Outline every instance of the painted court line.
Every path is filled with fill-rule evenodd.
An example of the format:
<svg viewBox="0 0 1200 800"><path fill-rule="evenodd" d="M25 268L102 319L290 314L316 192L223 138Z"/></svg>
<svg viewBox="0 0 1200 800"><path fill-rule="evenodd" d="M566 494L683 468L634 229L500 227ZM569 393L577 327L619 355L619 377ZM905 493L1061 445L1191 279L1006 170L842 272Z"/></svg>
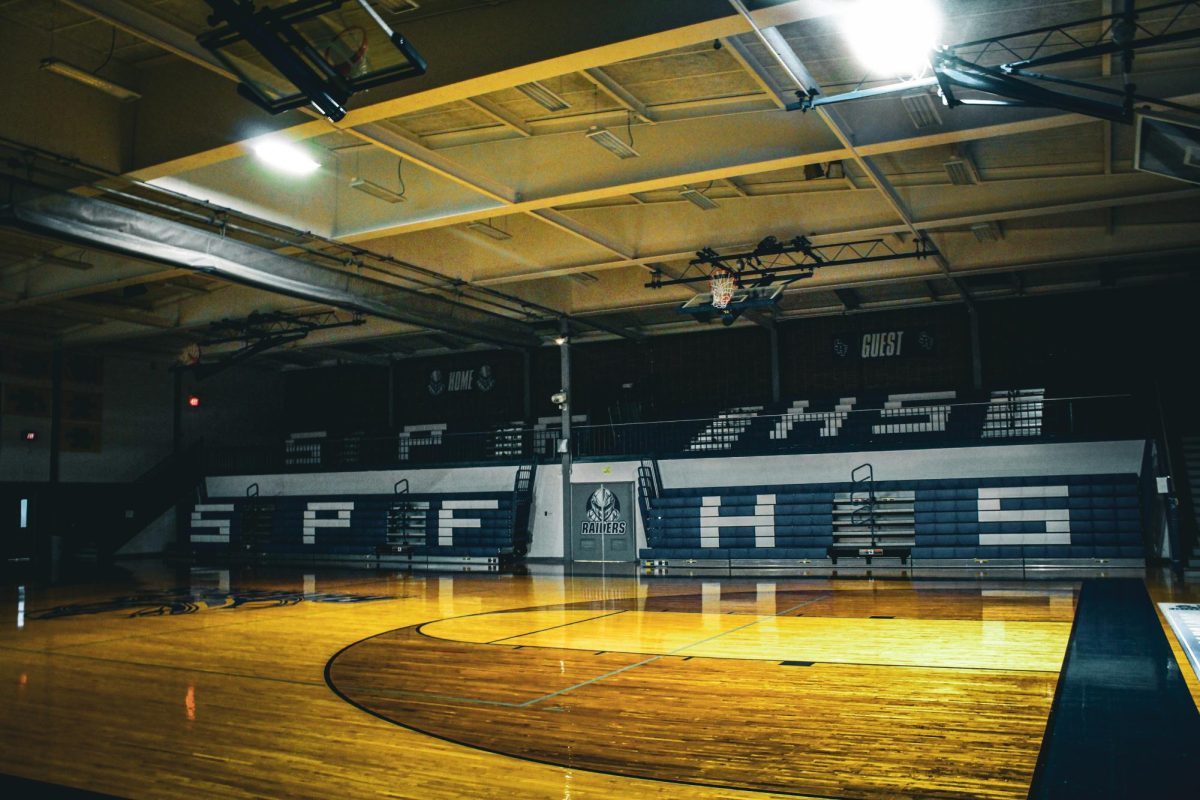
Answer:
<svg viewBox="0 0 1200 800"><path fill-rule="evenodd" d="M667 653L656 655L630 665L609 672L588 680L522 703L519 707L527 707L551 698L557 697L664 658L669 657L737 631L756 625L765 620L785 615L799 608L826 599L833 595L822 595L772 615L762 616L744 624L677 648Z"/></svg>
<svg viewBox="0 0 1200 800"><path fill-rule="evenodd" d="M494 640L484 643L490 645L500 643L511 639L524 637L562 628L581 623L625 613L628 609L621 610L607 613L596 616L564 623L537 630L519 633Z"/></svg>

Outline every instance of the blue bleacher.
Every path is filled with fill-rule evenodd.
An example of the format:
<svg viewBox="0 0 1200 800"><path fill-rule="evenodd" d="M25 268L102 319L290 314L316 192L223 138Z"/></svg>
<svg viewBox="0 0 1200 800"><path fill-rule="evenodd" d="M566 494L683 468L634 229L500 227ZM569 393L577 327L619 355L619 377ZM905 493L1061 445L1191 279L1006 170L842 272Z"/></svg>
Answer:
<svg viewBox="0 0 1200 800"><path fill-rule="evenodd" d="M235 554L246 551L275 556L310 558L333 557L373 557L387 542L389 510L400 495L342 495L332 496L212 498L196 506L203 521L228 523L228 541L197 541L195 537L212 537L220 529L197 524L194 513L189 532L192 549L199 555ZM426 503L424 539L408 549L412 555L430 557L478 557L507 556L513 552L513 497L511 492L405 495L401 496L412 503ZM266 509L263 513L269 516L269 527L264 527L265 536L250 542L246 515L254 507ZM309 511L310 504L352 504L345 514L344 526L337 510ZM482 501L494 503L496 508L446 508L455 501ZM447 526L439 536L439 520L478 521L478 527ZM210 506L232 506L232 511L208 511ZM305 542L305 526L312 528L311 542ZM442 516L444 511L450 512L449 519Z"/></svg>
<svg viewBox="0 0 1200 800"><path fill-rule="evenodd" d="M914 561L1020 559L1026 564L1060 559L1097 561L1144 558L1138 479L1134 474L953 479L875 482L875 493L912 492L915 536L910 555ZM648 545L639 555L647 560L780 559L825 559L833 542L833 510L837 493L851 492L852 483L835 483L663 489L660 497L644 499L650 509L645 524ZM774 547L756 546L756 529L746 521L773 526ZM738 524L708 528L708 547L702 540L707 519L738 517ZM774 503L758 503L770 496ZM704 512L706 496L710 505Z"/></svg>

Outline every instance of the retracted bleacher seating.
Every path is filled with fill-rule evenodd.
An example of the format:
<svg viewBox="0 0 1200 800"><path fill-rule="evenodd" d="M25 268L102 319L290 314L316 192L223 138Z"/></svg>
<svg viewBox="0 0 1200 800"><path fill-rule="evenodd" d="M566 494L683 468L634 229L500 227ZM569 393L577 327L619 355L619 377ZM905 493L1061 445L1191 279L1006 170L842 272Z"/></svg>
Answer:
<svg viewBox="0 0 1200 800"><path fill-rule="evenodd" d="M922 568L991 566L1021 569L1088 568L1142 568L1145 558L1137 475L1095 475L1008 477L874 482L879 496L896 498L903 514L891 541L897 546L888 555L902 554L894 562ZM872 561L844 557L854 550L838 547L862 532L837 513L856 487L850 482L663 489L656 496L642 496L648 547L639 554L646 568L728 569L772 567L831 567Z"/></svg>
<svg viewBox="0 0 1200 800"><path fill-rule="evenodd" d="M520 498L514 491L441 494L298 496L212 498L192 508L189 538L196 557L265 559L281 561L322 562L380 562L406 566L461 565L494 570L514 558L514 545L523 543L524 531L517 531L515 515ZM403 520L397 515L397 503L403 503ZM397 531L398 519L406 530Z"/></svg>

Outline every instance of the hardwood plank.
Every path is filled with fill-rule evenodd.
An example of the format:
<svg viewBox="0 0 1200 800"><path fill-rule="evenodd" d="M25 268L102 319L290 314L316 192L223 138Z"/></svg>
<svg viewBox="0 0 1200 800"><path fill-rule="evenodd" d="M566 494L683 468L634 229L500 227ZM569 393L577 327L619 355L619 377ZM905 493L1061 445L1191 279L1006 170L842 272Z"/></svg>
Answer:
<svg viewBox="0 0 1200 800"><path fill-rule="evenodd" d="M16 627L15 585L0 589L0 701L0 772L131 797L412 797L433 800L466 796L747 798L764 796L879 797L1016 797L1025 792L1055 682L1055 674L834 664L784 666L819 629L848 634L822 645L832 653L852 653L854 628L956 633L951 621L983 631L994 619L1005 620L1004 636L1034 636L1008 623L1061 624L1070 619L1074 585L781 579L698 581L574 577L416 574L305 569L178 570L138 563L126 578L71 586L28 587L24 626ZM575 638L571 645L614 644L603 652L505 642L489 646L417 634L452 622L486 642L509 635L563 639L571 628L609 629L601 643ZM349 645L328 671L357 701L429 736L364 712L332 692L324 680L327 661ZM690 646L709 635L713 657L661 656L664 645ZM367 602L317 602L317 595L338 594L387 597ZM191 613L158 612L163 599L192 601ZM44 613L70 606L84 607L55 618ZM1004 646L979 634L980 647ZM789 608L803 617L776 618Z"/></svg>

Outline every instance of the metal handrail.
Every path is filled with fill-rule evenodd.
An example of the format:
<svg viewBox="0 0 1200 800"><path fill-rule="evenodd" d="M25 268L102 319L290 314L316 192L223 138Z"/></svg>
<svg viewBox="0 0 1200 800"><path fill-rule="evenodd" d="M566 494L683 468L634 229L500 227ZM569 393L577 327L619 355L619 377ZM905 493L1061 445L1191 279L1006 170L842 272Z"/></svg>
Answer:
<svg viewBox="0 0 1200 800"><path fill-rule="evenodd" d="M575 426L572 438L573 454L580 457L596 456L659 457L670 455L721 455L737 450L743 453L809 452L849 449L866 444L888 447L935 440L993 442L1008 439L1027 441L1079 436L1140 436L1136 414L1107 405L1113 401L1135 401L1131 394L1110 394L1049 398L1005 398L1004 403L928 400L898 409L912 414L882 415L879 407L833 411L805 410L758 414L747 418L745 427L727 436L716 435L697 446L696 434L721 417L687 418L661 421ZM397 433L313 439L311 452L290 454L283 445L240 448L207 448L210 458L208 474L254 474L352 469L394 469L430 463L476 463L486 461L524 461L539 457L541 441L555 436L556 431L527 429L513 434L521 437L512 451L495 452L489 445L495 431L443 433L437 443L411 443L401 452ZM840 435L824 437L813 426L838 419ZM767 436L780 420L795 420L780 436ZM932 430L921 414L937 408L937 426ZM652 460L653 484L661 485ZM997 409L1000 413L989 418L984 409ZM875 430L876 425L888 426L889 430Z"/></svg>

